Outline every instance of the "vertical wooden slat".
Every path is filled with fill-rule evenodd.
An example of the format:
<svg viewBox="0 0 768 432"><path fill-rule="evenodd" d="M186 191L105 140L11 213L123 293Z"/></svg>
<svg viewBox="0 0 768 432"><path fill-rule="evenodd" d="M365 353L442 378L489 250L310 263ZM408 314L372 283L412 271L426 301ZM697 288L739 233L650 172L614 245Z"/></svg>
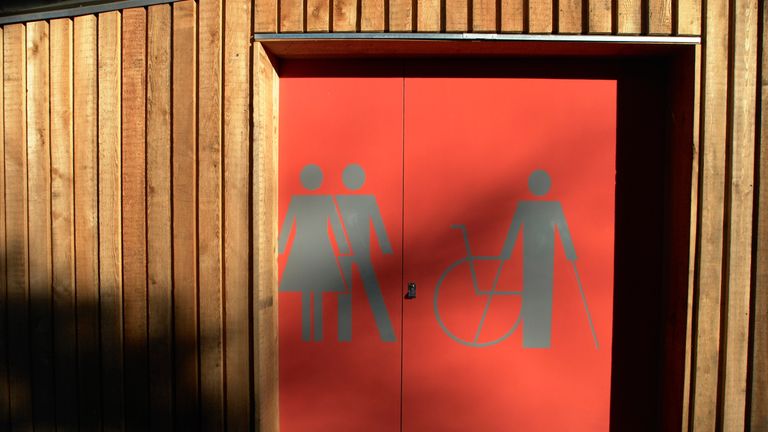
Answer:
<svg viewBox="0 0 768 432"><path fill-rule="evenodd" d="M32 430L32 415L30 369L30 356L28 310L29 292L27 218L27 163L26 144L27 138L26 109L26 54L25 27L22 23L4 27L4 108L6 230L6 265L8 314L7 320L11 424L12 429Z"/></svg>
<svg viewBox="0 0 768 432"><path fill-rule="evenodd" d="M6 248L5 199L5 151L4 128L4 84L0 82L0 429L10 429L10 383L8 375L8 365L7 348L8 336L6 326L7 309L6 265L6 259L8 252ZM3 28L0 27L0 81L4 74Z"/></svg>
<svg viewBox="0 0 768 432"><path fill-rule="evenodd" d="M192 1L173 3L172 68L172 153L173 175L172 181L173 255L173 292L175 347L175 418L177 430L199 430L199 401L197 339L197 222L196 216L197 198L197 125L196 120L197 98L197 82L196 3Z"/></svg>
<svg viewBox="0 0 768 432"><path fill-rule="evenodd" d="M55 372L55 401L57 427L64 429L74 429L77 425L77 381L76 377L77 363L75 320L75 252L74 211L73 106L73 23L71 19L58 19L50 21L51 119L51 169L53 285Z"/></svg>
<svg viewBox="0 0 768 432"><path fill-rule="evenodd" d="M501 22L501 32L506 33L518 33L524 31L524 17L527 12L524 1L522 0L501 0L500 20Z"/></svg>
<svg viewBox="0 0 768 432"><path fill-rule="evenodd" d="M717 409L718 377L720 358L720 317L722 282L725 173L726 114L728 63L728 0L709 0L707 9L706 42L702 59L703 65L701 98L705 114L702 118L699 206L698 249L697 264L698 270L696 308L692 372L695 377L692 391L691 422L690 426L694 431L710 432L715 430Z"/></svg>
<svg viewBox="0 0 768 432"><path fill-rule="evenodd" d="M702 56L701 46L697 45L694 49L694 62L691 66L694 70L693 128L692 133L693 144L691 178L691 204L689 257L688 282L688 293L686 315L686 327L684 385L683 389L682 418L683 425L681 430L685 432L689 431L692 372L691 368L693 344L694 344L693 335L694 308L696 277L696 262L695 258L699 240L696 234L697 230L699 191L700 162L701 158L700 129L701 74Z"/></svg>
<svg viewBox="0 0 768 432"><path fill-rule="evenodd" d="M224 99L223 103L224 129L224 257L226 352L226 417L228 430L250 430L251 389L249 380L244 378L250 376L249 287L249 225L250 211L249 207L250 107L249 101L250 45L249 39L250 19L250 0L229 0L226 4L224 29Z"/></svg>
<svg viewBox="0 0 768 432"><path fill-rule="evenodd" d="M672 33L672 0L648 0L649 3L648 8L648 33L652 35L668 35Z"/></svg>
<svg viewBox="0 0 768 432"><path fill-rule="evenodd" d="M278 31L278 0L253 0L254 18L253 32L261 32L272 33Z"/></svg>
<svg viewBox="0 0 768 432"><path fill-rule="evenodd" d="M466 32L468 29L468 0L445 0L445 30L448 32Z"/></svg>
<svg viewBox="0 0 768 432"><path fill-rule="evenodd" d="M414 30L413 15L414 13L412 0L387 0L389 4L389 26L388 30L392 32L410 32Z"/></svg>
<svg viewBox="0 0 768 432"><path fill-rule="evenodd" d="M385 2L388 0L361 0L361 6L360 17L361 26L360 30L363 32L380 32L385 30Z"/></svg>
<svg viewBox="0 0 768 432"><path fill-rule="evenodd" d="M254 317L253 324L253 351L256 398L254 402L259 430L274 432L278 430L279 421L278 350L277 313L278 306L276 253L277 223L277 197L278 83L277 74L261 44L255 44L253 68L253 125L253 199L252 220L253 232L253 284L254 288L253 303Z"/></svg>
<svg viewBox="0 0 768 432"><path fill-rule="evenodd" d="M98 15L98 172L99 278L100 286L99 295L100 303L103 419L105 428L120 428L124 424L123 347L123 308L121 224L121 64L121 12L106 12Z"/></svg>
<svg viewBox="0 0 768 432"><path fill-rule="evenodd" d="M676 33L679 35L701 35L702 0L673 0L676 2L677 12Z"/></svg>
<svg viewBox="0 0 768 432"><path fill-rule="evenodd" d="M725 366L723 381L723 404L722 423L724 432L745 431L745 422L749 342L752 239L756 96L758 21L758 0L733 0L730 37L741 42L732 44L730 74L732 81L730 121L730 175L727 185L728 191L729 218L727 230L728 270L726 307L727 312L724 350Z"/></svg>
<svg viewBox="0 0 768 432"><path fill-rule="evenodd" d="M147 105L147 224L148 317L148 324L150 429L156 431L170 431L173 425L172 334L172 314L171 185L171 38L171 5L157 5L148 8Z"/></svg>
<svg viewBox="0 0 768 432"><path fill-rule="evenodd" d="M300 32L304 31L304 9L303 0L277 0L280 2L278 11L279 10L280 15L279 20L279 32ZM204 3L200 5L202 15L202 12Z"/></svg>
<svg viewBox="0 0 768 432"><path fill-rule="evenodd" d="M74 127L75 240L75 265L78 366L78 388L79 426L82 430L99 430L101 425L99 312L98 277L99 266L98 255L98 214L97 89L97 18L91 14L74 18Z"/></svg>
<svg viewBox="0 0 768 432"><path fill-rule="evenodd" d="M357 0L332 0L333 10L332 31L337 32L352 32L356 31L357 19Z"/></svg>
<svg viewBox="0 0 768 432"><path fill-rule="evenodd" d="M325 32L329 31L329 23L330 15L329 4L330 0L307 0L307 15L306 32Z"/></svg>
<svg viewBox="0 0 768 432"><path fill-rule="evenodd" d="M146 430L148 426L148 416L147 335L148 327L147 301L146 220L146 143L145 139L146 127L145 107L146 89L146 11L142 7L122 11L122 84L121 88L122 112L122 174L122 224L123 292L125 375L125 409L126 427L131 430Z"/></svg>
<svg viewBox="0 0 768 432"><path fill-rule="evenodd" d="M588 32L595 34L604 34L612 32L612 0L589 0Z"/></svg>
<svg viewBox="0 0 768 432"><path fill-rule="evenodd" d="M553 29L553 0L529 0L528 5L528 31L531 33L551 33Z"/></svg>
<svg viewBox="0 0 768 432"><path fill-rule="evenodd" d="M497 32L497 19L496 0L472 0L472 32Z"/></svg>
<svg viewBox="0 0 768 432"><path fill-rule="evenodd" d="M54 391L52 307L51 194L49 64L49 34L48 23L43 20L27 24L27 127L28 199L30 330L33 408L36 430L52 430L54 426Z"/></svg>
<svg viewBox="0 0 768 432"><path fill-rule="evenodd" d="M762 54L760 72L758 109L760 114L756 125L759 129L757 148L759 150L757 167L759 167L755 181L759 183L758 190L759 194L755 201L757 208L755 225L756 249L753 256L755 264L753 323L752 348L751 356L752 362L751 377L750 412L746 413L749 417L751 429L755 431L768 429L768 374L764 373L768 368L768 315L764 312L768 310L768 25L764 24L768 21L768 7L764 1L761 9L762 15L757 16L762 23L761 47Z"/></svg>
<svg viewBox="0 0 768 432"><path fill-rule="evenodd" d="M198 218L203 222L198 227L199 277L200 361L201 379L201 430L222 430L224 426L224 382L223 323L222 214L222 2L213 0L200 3L198 63L199 73L198 94L202 102L198 108L199 143L198 154L198 189L199 193Z"/></svg>
<svg viewBox="0 0 768 432"><path fill-rule="evenodd" d="M417 0L416 21L416 31L421 32L436 32L440 31L441 19L441 9L440 0Z"/></svg>
<svg viewBox="0 0 768 432"><path fill-rule="evenodd" d="M558 5L558 33L577 34L582 32L582 0L559 0Z"/></svg>
<svg viewBox="0 0 768 432"><path fill-rule="evenodd" d="M642 0L617 0L616 4L617 10L617 21L616 25L618 34L628 34L633 35L640 34L642 30Z"/></svg>

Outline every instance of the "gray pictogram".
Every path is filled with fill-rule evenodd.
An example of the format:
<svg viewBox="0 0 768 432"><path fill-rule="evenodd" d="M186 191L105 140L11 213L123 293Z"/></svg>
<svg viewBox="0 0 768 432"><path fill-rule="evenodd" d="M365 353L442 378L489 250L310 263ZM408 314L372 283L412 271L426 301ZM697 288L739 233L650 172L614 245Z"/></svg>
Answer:
<svg viewBox="0 0 768 432"><path fill-rule="evenodd" d="M390 319L376 275L371 257L371 226L383 253L392 254L392 250L375 196L370 194L346 194L337 196L335 201L331 195L293 195L280 233L279 242L279 253L284 253L292 230L296 231L279 288L283 292L302 292L302 338L309 341L313 323L310 315L314 314L314 341L322 340L322 292L338 292L338 338L342 341L350 341L352 336L352 266L358 269L366 295L374 316L381 339L388 342L396 340ZM352 191L360 189L365 181L365 173L358 164L350 164L345 169L342 176L345 187ZM315 165L306 165L299 176L305 189L317 190L322 182L322 171ZM328 227L329 223L340 254L338 258L334 253Z"/></svg>
<svg viewBox="0 0 768 432"><path fill-rule="evenodd" d="M493 345L502 341L512 335L522 320L523 326L523 347L528 348L549 348L551 338L554 260L554 248L555 230L558 230L568 260L571 261L595 345L599 346L591 316L575 263L576 254L562 208L558 201L533 200L519 202L502 250L498 256L475 256L471 253L468 236L465 228L459 224L452 227L462 230L467 255L450 265L439 278L435 291L434 308L438 322L447 335L463 345L479 347ZM487 296L485 307L473 340L462 339L448 329L440 314L439 301L440 288L451 271L463 264L469 265L475 295ZM520 295L522 299L521 312L507 333L492 341L480 342L480 335L492 301L495 295ZM504 262L510 259L516 241L521 228L523 232L523 291L503 290L496 289ZM497 260L499 264L490 290L481 290L478 284L475 266L475 261L486 261ZM529 189L535 196L543 196L549 191L551 184L549 175L544 170L536 170L529 176Z"/></svg>

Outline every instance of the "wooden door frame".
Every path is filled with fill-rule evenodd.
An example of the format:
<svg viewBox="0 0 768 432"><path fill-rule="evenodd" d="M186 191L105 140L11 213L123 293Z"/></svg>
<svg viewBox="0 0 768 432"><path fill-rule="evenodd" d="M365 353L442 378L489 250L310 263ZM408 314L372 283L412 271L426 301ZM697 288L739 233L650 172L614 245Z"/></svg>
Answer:
<svg viewBox="0 0 768 432"><path fill-rule="evenodd" d="M257 35L253 47L253 169L254 339L255 376L261 396L256 402L259 413L277 430L279 423L277 337L277 174L279 74L280 62L308 58L329 61L349 59L440 58L474 63L526 58L532 62L588 62L598 65L631 64L656 70L669 91L664 93L669 108L667 120L658 125L669 146L657 148L658 154L633 153L627 166L635 166L632 183L624 186L628 198L637 198L647 184L655 185L653 207L658 213L662 235L656 249L648 249L658 256L660 285L656 293L656 326L649 339L637 346L655 346L653 371L642 373L645 359L629 347L624 355L618 355L615 341L613 367L624 370L612 378L611 430L623 430L645 417L656 418L664 430L679 430L688 417L691 375L692 318L698 168L698 105L699 38L658 38L601 36L589 41L554 35L506 35L513 37L491 40L488 36L467 40L444 34L439 38L429 38L422 34L411 37L368 37L364 34L345 35ZM617 273L630 271L618 269L622 249L618 247L621 228L631 238L633 222L645 211L642 205L622 202L617 186ZM658 378L654 403L643 402L644 393L630 397L616 388L637 385L649 376ZM633 323L618 318L613 330L628 337L643 337ZM634 147L622 143L623 148L639 148L641 139L632 137L633 133L643 134L643 128L618 130L617 148L621 140L635 141ZM624 310L633 319L643 318L641 313L632 314L631 305L638 300L637 294L614 300L625 305L613 311ZM647 107L628 108L617 116L647 117L652 113ZM639 158L662 169L662 177L637 162ZM633 258L631 253L622 262L629 263ZM617 167L620 163L621 151L617 150Z"/></svg>

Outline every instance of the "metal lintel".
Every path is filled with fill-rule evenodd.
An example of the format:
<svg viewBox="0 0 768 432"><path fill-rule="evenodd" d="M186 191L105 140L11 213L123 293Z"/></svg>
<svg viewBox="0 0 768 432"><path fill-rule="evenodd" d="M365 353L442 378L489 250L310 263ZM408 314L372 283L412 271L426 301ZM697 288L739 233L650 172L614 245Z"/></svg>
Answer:
<svg viewBox="0 0 768 432"><path fill-rule="evenodd" d="M0 16L0 25L29 22L86 15L124 9L151 6L152 5L173 3L181 0L123 0L91 5L48 10L36 12L23 13L16 15Z"/></svg>
<svg viewBox="0 0 768 432"><path fill-rule="evenodd" d="M251 39L255 42L321 41L380 40L403 41L490 41L513 42L558 42L591 43L644 44L687 45L696 45L701 43L701 37L695 36L635 36L613 35L564 35L542 34L504 34L482 33L254 33Z"/></svg>

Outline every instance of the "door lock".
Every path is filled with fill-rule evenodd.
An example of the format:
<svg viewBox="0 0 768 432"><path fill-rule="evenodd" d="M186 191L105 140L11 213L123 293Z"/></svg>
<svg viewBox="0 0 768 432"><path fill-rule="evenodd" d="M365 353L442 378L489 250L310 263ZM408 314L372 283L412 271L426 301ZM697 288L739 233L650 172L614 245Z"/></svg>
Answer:
<svg viewBox="0 0 768 432"><path fill-rule="evenodd" d="M405 298L408 299L415 299L416 297L416 283L414 282L409 282L407 288L407 292Z"/></svg>

